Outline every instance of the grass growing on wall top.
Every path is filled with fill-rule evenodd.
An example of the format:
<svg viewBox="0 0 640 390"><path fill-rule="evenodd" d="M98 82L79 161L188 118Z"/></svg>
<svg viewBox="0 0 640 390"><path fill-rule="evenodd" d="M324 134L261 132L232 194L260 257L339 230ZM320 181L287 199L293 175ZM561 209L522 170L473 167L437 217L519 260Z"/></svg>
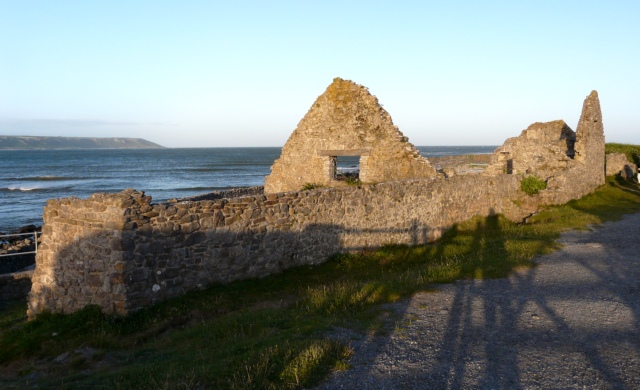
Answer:
<svg viewBox="0 0 640 390"><path fill-rule="evenodd" d="M610 178L595 193L560 207L553 207L531 218L527 224L514 224L499 216L475 219L455 226L437 243L412 247L394 245L360 253L335 255L322 266L297 268L276 276L213 287L165 302L123 318L103 315L95 306L70 315L45 314L30 322L26 321L24 303L0 311L0 387L23 387L35 380L42 387L165 388L297 388L314 386L332 370L348 369L348 358L352 352L347 341L339 342L327 335L332 329L347 328L360 335L374 332L383 335L393 331L393 318L387 323L380 303L391 302L431 288L434 283L446 283L462 278L500 278L517 268L531 266L532 257L557 249L556 239L562 231L618 218L625 213L640 212L640 186L619 179ZM83 357L73 351L89 347L94 353L89 357ZM58 364L53 359L69 351L69 357Z"/></svg>
<svg viewBox="0 0 640 390"><path fill-rule="evenodd" d="M319 188L322 188L323 186L322 184L312 183L305 183L302 187L301 189L302 191L311 190Z"/></svg>

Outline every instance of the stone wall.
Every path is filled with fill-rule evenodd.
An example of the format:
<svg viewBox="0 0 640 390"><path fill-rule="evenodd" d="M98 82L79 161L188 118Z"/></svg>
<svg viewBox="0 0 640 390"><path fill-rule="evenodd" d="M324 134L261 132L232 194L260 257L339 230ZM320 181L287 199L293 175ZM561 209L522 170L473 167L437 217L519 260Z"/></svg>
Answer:
<svg viewBox="0 0 640 390"><path fill-rule="evenodd" d="M552 122L532 124L517 137L510 138L494 152L492 160L486 171L491 174L516 174L521 173L539 176L545 179L559 171L564 171L572 166L574 155L575 134L563 120L552 121Z"/></svg>
<svg viewBox="0 0 640 390"><path fill-rule="evenodd" d="M535 176L547 182L547 189L542 194L545 203L552 204L564 203L570 200L579 198L591 192L598 186L604 183L605 174L604 153L604 131L598 95L594 90L585 99L578 126L575 133L561 120L544 123L534 123L518 137L508 139L505 144L495 150L492 160L484 175L522 174Z"/></svg>
<svg viewBox="0 0 640 390"><path fill-rule="evenodd" d="M520 221L545 205L562 203L585 195L604 182L604 137L596 92L586 99L576 139L576 154L580 151L580 159L567 169L554 171L547 179L548 189L535 196L529 196L520 191L520 183L525 174L486 174L390 181L359 186L330 187L307 191L281 192L235 198L155 204L143 193L131 189L118 194L95 194L83 201L77 198L50 200L44 210L44 224L29 300L28 314L32 316L43 311L72 312L90 304L97 304L107 313L125 314L140 308L211 284L264 276L295 266L320 263L333 253L379 246L390 243L419 244L438 239L443 231L474 216L486 216L500 213L515 221ZM333 85L339 90L345 87L364 95L360 86L338 79ZM375 115L382 115L380 128L396 131L380 110ZM275 165L283 164L292 153L284 153Z"/></svg>
<svg viewBox="0 0 640 390"><path fill-rule="evenodd" d="M366 88L351 81L336 78L323 94L319 96L283 147L280 157L273 164L271 174L265 178L265 193L272 193L301 190L306 183L327 186L339 186L345 184L335 179L335 158L341 156L360 156L360 180L365 183L371 183L412 178L424 178L437 176L434 168L403 135L393 123L391 117L380 105L376 97L370 94Z"/></svg>
<svg viewBox="0 0 640 390"><path fill-rule="evenodd" d="M629 161L627 157L624 153L611 153L606 155L606 172L605 172L607 176L612 176L620 174L624 178L629 180L635 177L638 170L637 166Z"/></svg>
<svg viewBox="0 0 640 390"><path fill-rule="evenodd" d="M86 200L66 199L49 201L44 212L45 222L28 310L33 314L45 310L71 312L89 304L99 304L105 312L123 314L144 306L217 282L221 283L273 274L294 266L320 263L333 253L379 246L388 243L420 244L438 238L443 230L474 215L504 214L517 221L535 211L536 201L519 191L520 176L485 177L474 175L441 180L423 180L384 183L357 187L333 188L210 201L187 202L172 204L150 204L150 198L131 190L112 195L96 194Z"/></svg>
<svg viewBox="0 0 640 390"><path fill-rule="evenodd" d="M36 267L32 279L33 284L29 297L29 313L36 313L46 310L65 312L71 312L89 304L96 304L113 313L125 313L126 292L125 276L134 277L136 265L131 261L133 252L138 235L134 230L137 226L131 220L131 212L142 213L151 213L150 198L133 191L126 191L119 195L95 194L85 200L72 198L49 200L45 207L43 216L44 222L40 243L36 257Z"/></svg>
<svg viewBox="0 0 640 390"><path fill-rule="evenodd" d="M233 188L228 190L216 191L209 193L176 199L174 199L175 202L194 201L209 200L213 200L229 198L234 198L243 196L262 195L264 192L264 186L254 186L252 187L245 187Z"/></svg>

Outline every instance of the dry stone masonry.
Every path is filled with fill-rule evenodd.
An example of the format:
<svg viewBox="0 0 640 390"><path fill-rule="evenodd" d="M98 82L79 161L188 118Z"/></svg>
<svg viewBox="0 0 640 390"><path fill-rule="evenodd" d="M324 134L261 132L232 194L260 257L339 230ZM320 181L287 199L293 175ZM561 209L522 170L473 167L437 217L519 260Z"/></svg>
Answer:
<svg viewBox="0 0 640 390"><path fill-rule="evenodd" d="M264 193L273 193L299 190L307 184L316 184L326 186L344 185L335 179L336 173L336 158L340 156L360 156L360 180L364 183L372 183L395 180L436 177L436 172L427 159L421 156L418 151L399 130L393 123L391 117L380 105L376 97L370 94L366 88L351 81L336 78L323 94L319 96L284 146L280 158L273 163L271 174L265 178Z"/></svg>
<svg viewBox="0 0 640 390"><path fill-rule="evenodd" d="M532 125L516 140L510 141L496 151L494 165L486 174L442 176L437 174L429 162L420 156L393 125L389 116L365 88L349 81L336 79L316 102L288 141L265 183L265 194L251 193L232 198L154 204L143 192L127 190L117 194L96 194L84 200L74 198L50 200L44 210L44 227L28 302L30 317L44 311L72 312L90 304L99 305L104 312L124 315L145 306L212 284L265 276L296 266L322 263L332 253L376 247L389 243L422 244L436 239L451 226L475 216L486 216L500 213L517 222L535 212L542 205L562 203L589 193L604 182L604 136L597 94L593 92L585 102L580 124L576 132L573 160L571 150L574 133L562 122ZM342 153L361 154L362 180L371 184L356 186L334 186L329 161ZM520 188L521 179L533 173L548 181L548 189L535 196L525 195ZM506 150L516 171L504 172L505 160L498 158ZM307 191L299 190L306 182L323 183L324 188ZM521 155L518 149L536 144L529 154Z"/></svg>
<svg viewBox="0 0 640 390"><path fill-rule="evenodd" d="M528 174L544 176L549 176L558 171L562 172L569 168L575 154L574 147L576 135L562 119L552 122L532 124L517 137L507 139L505 143L494 152L491 165L487 169L487 173L494 174Z"/></svg>
<svg viewBox="0 0 640 390"><path fill-rule="evenodd" d="M535 123L528 127L519 137L511 138L495 151L490 164L484 174L488 175L519 174L538 177L547 183L547 190L540 194L544 204L561 204L573 199L579 198L589 193L604 182L605 173L604 166L604 131L599 100L596 90L592 92L585 100L578 127L575 133L561 120L544 123Z"/></svg>

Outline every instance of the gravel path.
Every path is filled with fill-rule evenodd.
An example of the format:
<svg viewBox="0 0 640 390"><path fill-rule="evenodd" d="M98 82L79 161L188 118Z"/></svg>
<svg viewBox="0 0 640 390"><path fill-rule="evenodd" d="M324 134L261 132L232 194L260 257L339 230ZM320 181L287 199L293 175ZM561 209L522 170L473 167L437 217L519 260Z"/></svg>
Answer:
<svg viewBox="0 0 640 390"><path fill-rule="evenodd" d="M466 280L443 286L435 293L421 293L408 300L384 306L390 314L386 329L374 335L363 335L337 329L336 334L348 337L355 353L348 371L335 373L318 389L574 389L640 389L640 214L634 214L616 222L609 222L586 231L574 231L563 234L560 241L564 246L560 251L536 259L539 266L515 273L508 278L493 280Z"/></svg>

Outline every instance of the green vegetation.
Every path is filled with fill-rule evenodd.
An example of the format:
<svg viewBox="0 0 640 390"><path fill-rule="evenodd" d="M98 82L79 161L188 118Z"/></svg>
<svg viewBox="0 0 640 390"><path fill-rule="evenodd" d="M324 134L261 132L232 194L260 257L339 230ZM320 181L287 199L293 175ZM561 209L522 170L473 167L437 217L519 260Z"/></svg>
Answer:
<svg viewBox="0 0 640 390"><path fill-rule="evenodd" d="M640 166L640 145L636 145L613 143L605 143L605 153L624 153L627 157L630 162L632 162L638 166Z"/></svg>
<svg viewBox="0 0 640 390"><path fill-rule="evenodd" d="M311 190L324 187L323 186L323 185L315 183L305 183L301 190L305 191L306 190Z"/></svg>
<svg viewBox="0 0 640 390"><path fill-rule="evenodd" d="M40 387L97 388L307 388L318 382L332 370L346 369L351 351L347 344L336 341L328 335L335 328L347 328L358 334L394 332L393 315L379 304L404 298L420 291L428 291L434 283L443 283L462 278L486 278L503 277L515 269L532 266L532 257L554 251L558 246L555 241L562 231L618 218L625 213L640 212L640 185L609 177L606 183L593 194L559 207L552 207L530 218L526 224L515 224L499 216L475 219L455 226L436 243L412 247L392 245L360 253L335 255L325 264L313 267L300 267L275 276L212 287L137 312L125 318L106 316L93 306L71 315L45 314L30 322L26 322L24 302L0 312L0 387L29 387L36 379ZM90 357L82 357L73 351L89 347L97 352ZM53 359L70 350L70 357L62 364ZM38 372L47 375L37 379Z"/></svg>
<svg viewBox="0 0 640 390"><path fill-rule="evenodd" d="M358 186L363 184L359 178L359 175L348 172L343 172L345 173L340 173L336 175L336 180L341 181L351 186Z"/></svg>
<svg viewBox="0 0 640 390"><path fill-rule="evenodd" d="M537 177L533 176L528 176L523 178L521 182L521 190L528 195L532 196L538 193L542 190L546 189L547 185L545 181Z"/></svg>
<svg viewBox="0 0 640 390"><path fill-rule="evenodd" d="M362 183L359 178L354 177L350 176L346 176L348 177L345 177L344 181L347 185L356 186L362 185Z"/></svg>

